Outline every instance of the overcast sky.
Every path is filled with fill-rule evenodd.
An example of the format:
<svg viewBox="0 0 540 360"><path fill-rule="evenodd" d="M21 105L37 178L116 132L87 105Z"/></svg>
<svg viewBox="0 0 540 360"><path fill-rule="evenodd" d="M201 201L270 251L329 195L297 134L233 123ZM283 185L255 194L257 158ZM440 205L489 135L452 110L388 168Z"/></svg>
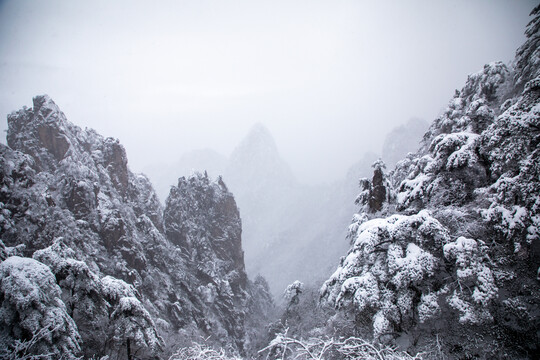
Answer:
<svg viewBox="0 0 540 360"><path fill-rule="evenodd" d="M131 169L138 172L153 162L173 163L184 153L192 149L212 148L227 156L255 122L264 123L274 136L281 153L301 181L313 183L341 178L350 165L360 159L365 151L380 152L385 133L414 116L432 121L446 105L456 88L462 88L468 74L480 70L486 62L512 59L517 48L524 40L523 33L535 1L524 0L326 1L205 1L76 1L0 0L0 124L0 130L6 130L6 114L25 105L31 106L33 96L45 93L51 96L71 121L80 126L94 128L103 135L117 137L126 146Z"/></svg>

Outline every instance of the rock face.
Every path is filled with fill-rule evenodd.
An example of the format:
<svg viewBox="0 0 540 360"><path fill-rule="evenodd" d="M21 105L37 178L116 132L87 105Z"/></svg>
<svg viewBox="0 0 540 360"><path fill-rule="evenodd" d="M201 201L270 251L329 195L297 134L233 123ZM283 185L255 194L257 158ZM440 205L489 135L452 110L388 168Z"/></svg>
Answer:
<svg viewBox="0 0 540 360"><path fill-rule="evenodd" d="M234 198L220 177L215 183L211 183L207 175L197 174L188 178L180 178L177 187L173 187L167 201L164 216L165 234L173 243L183 249L191 261L205 263L214 258L218 258L224 261L227 268L217 269L219 273L237 271L241 287L245 288L247 280L245 276L244 259L241 243L241 223L238 209ZM214 277L219 274L213 274L207 269L206 274Z"/></svg>
<svg viewBox="0 0 540 360"><path fill-rule="evenodd" d="M199 307L204 310L204 317L214 331L219 330L219 335L236 339L241 349L244 332L244 323L247 300L248 279L245 270L243 251L241 245L241 222L236 202L220 177L216 182L211 182L207 175L195 174L187 179L183 177L179 179L177 187L173 187L167 200L164 215L165 234L175 246L181 249L186 266L193 278L191 287L196 289L205 306Z"/></svg>
<svg viewBox="0 0 540 360"><path fill-rule="evenodd" d="M369 201L369 206L372 211L376 212L381 210L383 206L384 202L387 198L387 193L384 181L385 180L383 174L382 166L377 166L374 171L374 173L371 184L372 184L371 195Z"/></svg>
<svg viewBox="0 0 540 360"><path fill-rule="evenodd" d="M393 194L385 199L386 206L372 208L367 191L359 195L360 203L375 211L356 214L350 227L352 247L322 289L323 299L333 305L356 314L356 327L383 342L396 341L410 351L432 348L436 343L447 354L456 358L534 358L538 352L540 317L540 287L537 277L540 260L540 169L539 165L540 123L540 62L539 41L540 7L536 7L527 31L528 40L518 49L514 66L496 62L469 76L464 87L456 93L445 111L433 123L426 133L419 150L398 163L389 177L391 182L386 189ZM368 190L378 177L377 170L372 182L367 181Z"/></svg>
<svg viewBox="0 0 540 360"><path fill-rule="evenodd" d="M31 109L25 108L9 115L8 146L0 145L0 236L5 245L30 258L37 250L47 248L61 240L70 250L70 256L85 263L89 270L101 276L110 275L135 286L145 307L170 345L185 343L199 334L220 345L233 344L235 349L242 350L244 340L244 322L250 287L244 268L240 219L235 200L221 179L214 182L204 175L182 178L172 190L163 209L148 179L143 175L130 173L125 148L116 139L104 138L91 129L83 130L69 122L48 96L37 96ZM15 251L6 249L3 259Z"/></svg>

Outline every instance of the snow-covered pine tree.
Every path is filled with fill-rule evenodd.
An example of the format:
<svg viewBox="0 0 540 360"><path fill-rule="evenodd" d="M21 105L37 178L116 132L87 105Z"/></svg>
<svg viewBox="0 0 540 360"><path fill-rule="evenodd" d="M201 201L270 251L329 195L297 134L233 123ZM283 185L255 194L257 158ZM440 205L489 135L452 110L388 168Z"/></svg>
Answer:
<svg viewBox="0 0 540 360"><path fill-rule="evenodd" d="M53 274L47 266L33 259L16 256L12 256L0 263L0 357L7 359L20 359L35 358L51 360L56 359L77 359L80 353L80 344L81 340L76 325L66 311L66 307L61 298L61 291L56 282Z"/></svg>

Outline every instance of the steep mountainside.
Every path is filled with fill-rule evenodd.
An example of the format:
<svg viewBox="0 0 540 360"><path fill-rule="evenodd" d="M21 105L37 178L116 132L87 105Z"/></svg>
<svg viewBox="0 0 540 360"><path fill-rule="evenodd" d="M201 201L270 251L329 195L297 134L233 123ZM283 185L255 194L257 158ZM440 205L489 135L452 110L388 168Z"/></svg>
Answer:
<svg viewBox="0 0 540 360"><path fill-rule="evenodd" d="M69 122L48 96L37 96L31 109L26 108L8 115L8 146L0 145L0 234L2 241L2 260L14 255L31 257L49 266L62 290L62 298L81 335L84 353L89 356L92 350L102 355L147 348L155 352L162 348L188 342L199 334L218 344L229 345L242 352L245 341L245 316L250 301L250 288L245 271L241 243L241 222L234 198L220 178L213 183L206 175L196 174L188 178L181 178L171 190L164 210L146 176L130 173L125 150L116 139L102 137L92 130L83 130ZM90 310L112 319L124 319L118 324L110 324L103 332L110 335L117 344L112 345L91 330L99 325L84 323ZM24 332L4 332L3 339L29 340L36 329L27 328ZM74 296L87 299L92 305L84 309L69 308ZM139 320L130 322L119 316L123 313L139 314ZM146 323L143 329L154 329L155 333L139 332L134 324ZM11 329L10 319L0 316L3 329ZM15 290L2 280L3 296ZM87 285L73 288L73 277ZM127 336L111 336L122 329ZM89 348L84 345L99 343Z"/></svg>
<svg viewBox="0 0 540 360"><path fill-rule="evenodd" d="M355 327L382 342L396 342L411 351L436 349L453 358L537 358L540 322L540 287L537 277L540 261L540 170L539 166L540 122L540 55L539 50L540 6L531 12L534 17L527 29L527 41L518 49L515 62L510 66L499 62L486 65L482 71L469 76L463 89L457 91L444 113L435 120L425 135L420 150L400 162L388 177L378 165L373 178L362 181L363 191L357 199L361 207L350 228L351 249L322 289L322 296L325 301L356 316Z"/></svg>

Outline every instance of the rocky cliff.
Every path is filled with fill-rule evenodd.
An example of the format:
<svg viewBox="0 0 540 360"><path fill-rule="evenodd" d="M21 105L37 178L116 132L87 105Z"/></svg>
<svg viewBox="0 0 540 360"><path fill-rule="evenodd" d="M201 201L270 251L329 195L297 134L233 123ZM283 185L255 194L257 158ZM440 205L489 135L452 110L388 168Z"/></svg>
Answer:
<svg viewBox="0 0 540 360"><path fill-rule="evenodd" d="M244 323L250 284L245 273L241 240L241 223L235 200L220 177L216 182L201 174L179 180L177 187L173 187L163 210L149 180L143 175L129 171L125 149L116 139L102 137L90 129L82 129L70 123L52 100L46 96L37 96L32 108L24 108L8 116L8 146L0 145L0 235L3 242L2 260L16 254L35 258L48 264L59 281L65 278L65 269L74 269L72 261L81 261L101 297L114 300L104 302L103 309L122 305L122 309L133 309L133 300L121 302L118 296L108 296L111 282L98 280L110 276L135 290L121 292L126 299L133 295L150 317L149 327L155 327L164 339L165 350L202 336L217 344L232 346L241 352L245 339ZM144 347L128 337L123 343L131 352L135 346ZM84 343L85 325L75 319ZM113 350L103 342L98 354ZM68 292L63 287L65 303L71 301Z"/></svg>

